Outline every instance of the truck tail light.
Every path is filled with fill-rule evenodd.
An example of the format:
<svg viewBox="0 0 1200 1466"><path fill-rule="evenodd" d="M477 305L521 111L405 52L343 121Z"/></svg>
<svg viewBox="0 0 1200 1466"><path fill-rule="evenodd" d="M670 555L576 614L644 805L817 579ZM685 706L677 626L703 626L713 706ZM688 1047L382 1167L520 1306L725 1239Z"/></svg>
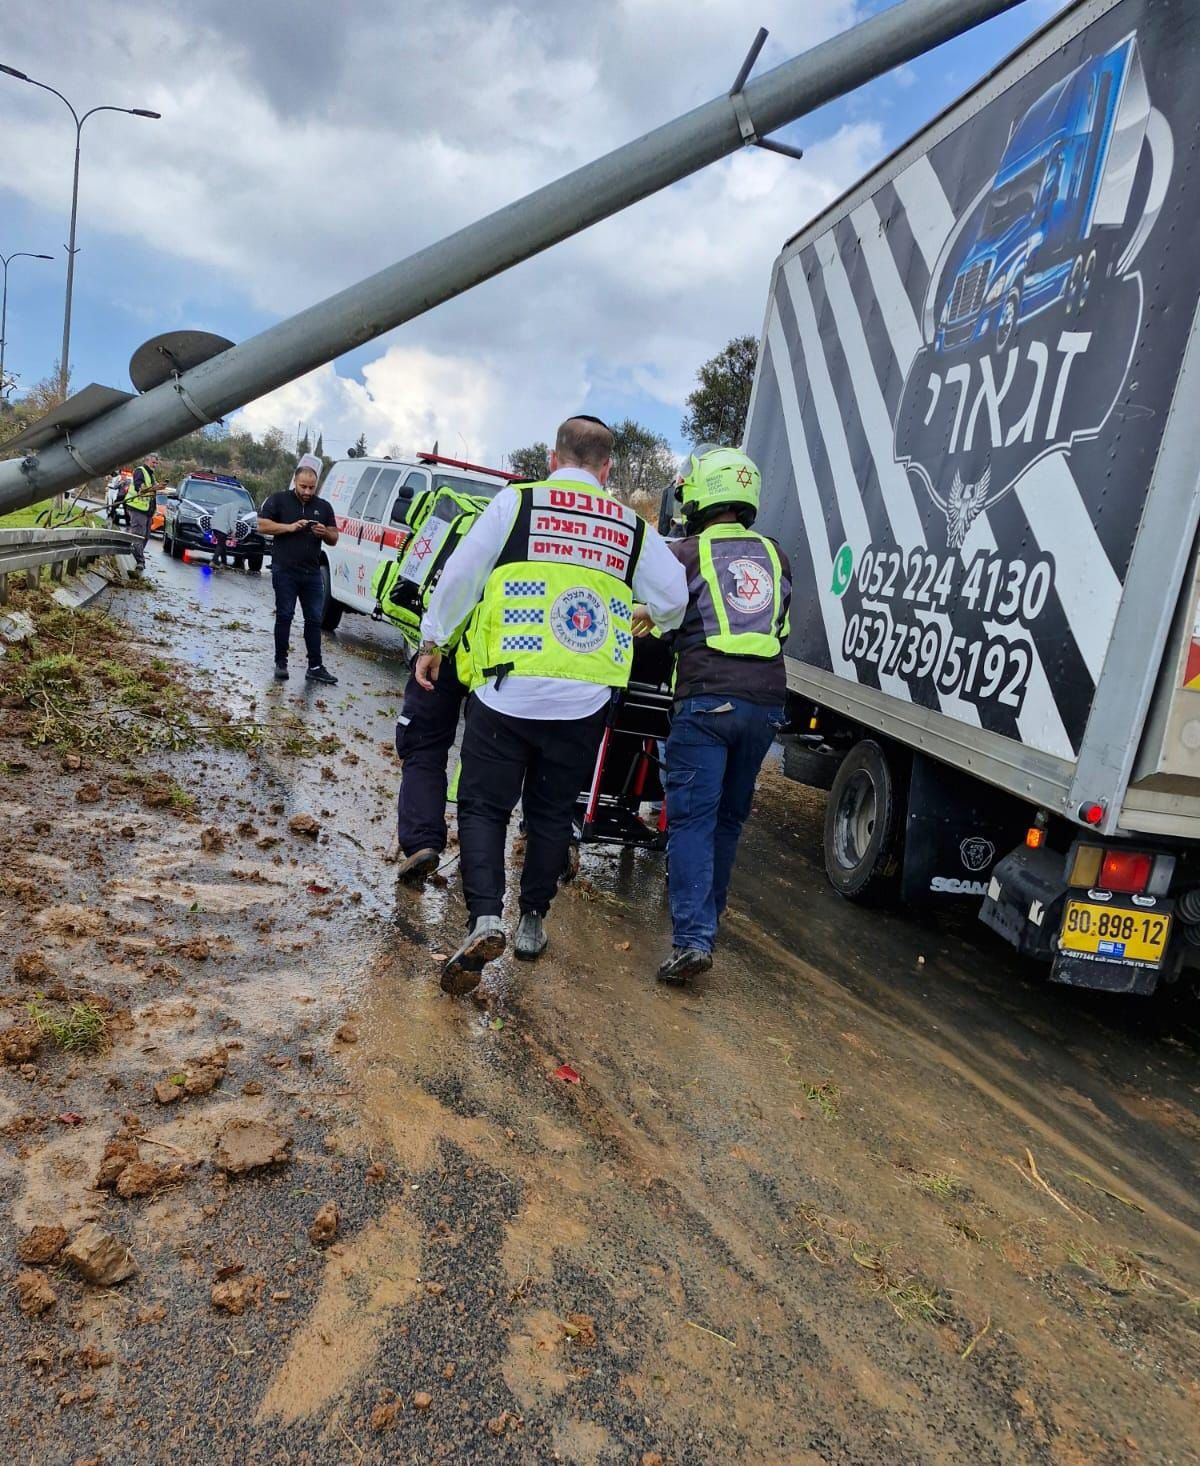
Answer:
<svg viewBox="0 0 1200 1466"><path fill-rule="evenodd" d="M1149 883L1153 864L1153 857L1148 853L1120 850L1107 850L1104 855L1100 875L1100 885L1103 889L1126 893L1143 893Z"/></svg>

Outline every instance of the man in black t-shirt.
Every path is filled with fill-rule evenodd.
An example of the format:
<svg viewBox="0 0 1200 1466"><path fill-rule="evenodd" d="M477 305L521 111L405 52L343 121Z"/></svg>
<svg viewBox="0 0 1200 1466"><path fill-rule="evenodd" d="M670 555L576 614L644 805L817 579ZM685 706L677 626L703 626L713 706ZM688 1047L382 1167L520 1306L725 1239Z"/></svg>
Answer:
<svg viewBox="0 0 1200 1466"><path fill-rule="evenodd" d="M321 544L335 545L339 537L333 507L316 493L322 462L315 455L306 454L300 458L289 490L269 496L258 513L259 532L273 536L272 559L272 582L276 600L275 639L275 680L287 680L290 632L297 599L301 605L304 621L304 636L308 659L307 680L333 685L338 680L322 666L321 625L324 611L324 588L320 565Z"/></svg>

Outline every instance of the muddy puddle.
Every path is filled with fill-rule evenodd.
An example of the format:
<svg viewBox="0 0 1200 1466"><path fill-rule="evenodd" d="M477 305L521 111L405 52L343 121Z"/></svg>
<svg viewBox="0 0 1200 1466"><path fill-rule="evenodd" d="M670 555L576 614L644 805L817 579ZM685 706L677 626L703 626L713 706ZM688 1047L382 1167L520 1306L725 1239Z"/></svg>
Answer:
<svg viewBox="0 0 1200 1466"><path fill-rule="evenodd" d="M827 891L819 870L821 796L765 774L715 968L691 990L660 990L649 977L667 939L661 857L593 850L550 914L551 951L532 967L501 961L473 1002L445 999L435 976L463 921L453 861L424 893L397 892L387 862L397 770L389 748L403 673L383 632L349 619L326 659L342 682L322 691L270 683L269 584L166 562L153 568L158 590L114 608L152 655L187 667L200 701L270 732L250 751L198 747L148 755L139 772L182 791L175 804L151 806L118 766L88 757L77 770L5 733L0 755L29 767L11 780L0 909L14 941L0 990L1 1022L24 1028L38 1003L60 1019L81 1002L105 1014L107 1047L65 1051L44 1034L35 1055L0 1068L0 1166L7 1273L40 1272L57 1297L43 1314L0 1309L8 1391L1 1419L16 1459L38 1461L769 1463L1196 1461L1200 1410L1200 1091L1193 1013L1144 1015L1051 989L971 924L855 912ZM74 1233L91 1220L112 1234L139 1272L114 1286L94 1286L59 1261L24 1265L17 1254L36 1225ZM143 1196L95 1186L114 1138L181 1176ZM222 1132L249 1119L273 1128L275 1161L242 1175L220 1169ZM315 1215L335 1203L336 1237L310 1240Z"/></svg>

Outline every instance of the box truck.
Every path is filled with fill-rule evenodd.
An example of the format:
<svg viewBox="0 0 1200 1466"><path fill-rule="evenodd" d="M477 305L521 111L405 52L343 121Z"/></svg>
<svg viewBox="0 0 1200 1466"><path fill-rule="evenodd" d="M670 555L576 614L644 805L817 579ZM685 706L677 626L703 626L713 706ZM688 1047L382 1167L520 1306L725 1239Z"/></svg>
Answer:
<svg viewBox="0 0 1200 1466"><path fill-rule="evenodd" d="M1200 958L1200 568L1196 559L1200 474L1200 267L1200 9L1190 0L1080 0L786 244L774 268L745 442L765 477L760 527L789 551L795 581L787 672L810 767L836 757L825 821L825 862L832 884L849 899L978 900L982 920L1066 984L1148 994Z"/></svg>

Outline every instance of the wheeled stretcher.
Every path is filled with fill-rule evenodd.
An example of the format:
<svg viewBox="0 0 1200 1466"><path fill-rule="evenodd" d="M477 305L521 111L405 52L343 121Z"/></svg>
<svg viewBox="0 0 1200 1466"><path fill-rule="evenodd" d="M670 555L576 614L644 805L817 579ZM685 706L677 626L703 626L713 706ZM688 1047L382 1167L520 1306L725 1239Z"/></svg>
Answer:
<svg viewBox="0 0 1200 1466"><path fill-rule="evenodd" d="M590 787L580 795L575 812L576 836L581 843L599 843L656 849L665 849L667 825L662 753L670 728L673 696L671 688L672 654L657 638L646 637L635 641L631 680L612 700ZM658 816L649 821L640 814L643 804L658 804Z"/></svg>

